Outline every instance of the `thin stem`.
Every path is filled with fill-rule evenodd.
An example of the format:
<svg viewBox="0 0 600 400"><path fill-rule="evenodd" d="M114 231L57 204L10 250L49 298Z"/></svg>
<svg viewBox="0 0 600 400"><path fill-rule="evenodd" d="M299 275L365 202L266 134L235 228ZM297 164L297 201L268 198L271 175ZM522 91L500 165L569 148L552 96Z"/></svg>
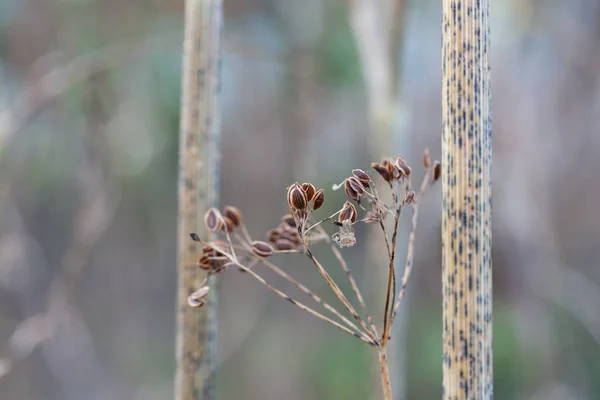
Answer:
<svg viewBox="0 0 600 400"><path fill-rule="evenodd" d="M413 213L411 221L411 228L408 240L407 254L403 276L400 290L397 296L397 300L394 306L392 316L392 324L404 296L408 281L414 262L414 244L416 233L418 218L419 205L418 201L428 188L431 182L431 175L429 170L424 178L420 188L420 190L417 201L412 205Z"/></svg>
<svg viewBox="0 0 600 400"><path fill-rule="evenodd" d="M296 280L281 269L277 266L267 260L261 260L262 263L276 273L285 279L300 290L310 297L317 303L321 305L326 309L335 315L350 327L356 331L362 334L363 338L370 340L370 338L362 333L360 329L353 323L341 314L334 308L324 301L317 295L305 286Z"/></svg>
<svg viewBox="0 0 600 400"><path fill-rule="evenodd" d="M391 383L389 373L387 358L387 352L386 348L381 348L378 352L380 367L380 374L382 383L382 387L385 400L393 400L392 393Z"/></svg>
<svg viewBox="0 0 600 400"><path fill-rule="evenodd" d="M349 282L352 289L362 308L368 323L370 325L371 329L376 337L379 336L378 332L375 326L372 321L372 319L360 290L346 262L338 248L335 245L322 227L320 227L320 231L324 234L325 240L330 246L333 253L339 262Z"/></svg>
<svg viewBox="0 0 600 400"><path fill-rule="evenodd" d="M390 296L393 296L391 304L394 304L395 298L395 289L396 285L394 265L396 242L398 229L397 229L402 208L396 204L396 213L394 219L394 229L392 234L391 253L389 259L389 267L388 282L386 296L386 301L384 310L384 323L382 337L382 345L385 345L388 339L391 325L392 310L390 310ZM396 198L393 202L397 203Z"/></svg>
<svg viewBox="0 0 600 400"><path fill-rule="evenodd" d="M338 298L347 309L354 318L371 337L375 334L367 327L362 319L355 309L348 300L335 282L319 262L314 256L306 244L305 247L305 252L307 255L315 265L322 276L334 292ZM379 345L379 341L373 336L373 340Z"/></svg>
<svg viewBox="0 0 600 400"><path fill-rule="evenodd" d="M379 346L378 342L369 338L365 338L358 332L353 331L333 320L325 316L302 303L297 301L283 292L267 283L262 277L252 270L231 257L229 254L224 253L227 258L240 269L249 274L267 288L292 304L314 316L326 322L372 346ZM202 241L202 242L210 247L214 250L222 252L222 250L210 243Z"/></svg>
<svg viewBox="0 0 600 400"><path fill-rule="evenodd" d="M335 309L313 292L301 283L289 275L275 264L265 259L259 259L260 262L285 279L293 285L313 299L317 303L321 305L326 309L331 312L356 331L361 333L365 338L371 340L366 336L365 336L359 328ZM251 252L250 246L243 244L247 251ZM237 233L235 238L241 239Z"/></svg>

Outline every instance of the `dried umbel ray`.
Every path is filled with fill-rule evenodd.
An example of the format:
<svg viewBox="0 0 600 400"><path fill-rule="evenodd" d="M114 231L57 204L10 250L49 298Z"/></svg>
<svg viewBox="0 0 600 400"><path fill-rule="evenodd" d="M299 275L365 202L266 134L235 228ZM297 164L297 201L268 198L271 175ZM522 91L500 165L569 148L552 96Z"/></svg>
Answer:
<svg viewBox="0 0 600 400"><path fill-rule="evenodd" d="M419 200L429 187L441 177L440 161L431 162L428 149L423 155L424 177L417 193L412 184L412 171L403 157L387 158L371 165L371 171L353 169L351 175L333 189L343 188L348 198L337 212L322 219L315 219L314 214L325 202L324 189L318 189L311 183L294 183L287 188L286 198L290 213L283 216L278 226L266 232L265 241L252 238L245 224L241 211L234 206L227 206L221 211L213 207L207 211L204 218L207 231L216 233L219 238L207 242L194 233L190 234L193 239L203 245L197 265L211 275L224 273L231 265L236 270L245 272L268 289L297 307L332 325L378 350L383 382L389 384L385 349L390 337L391 327L405 292L413 264L415 234L417 222ZM355 225L361 223L379 225L384 234L382 247L388 256L388 278L381 290L386 295L381 326L377 327L373 320L359 288L340 250L356 244ZM342 307L335 308L271 261L275 254L302 253L306 255L338 299ZM408 248L403 277L398 289L394 265L399 219L405 208L412 208L411 229L408 240ZM349 281L355 299L351 300L340 288L323 264L314 255L310 248L323 243L329 246ZM310 306L296 300L268 282L255 266L260 264L278 275L312 299L316 305ZM209 291L206 280L197 291L190 296L189 305L201 308ZM386 182L390 195L380 196L373 181L374 176L378 176ZM324 227L328 225L336 227L337 231L330 235Z"/></svg>

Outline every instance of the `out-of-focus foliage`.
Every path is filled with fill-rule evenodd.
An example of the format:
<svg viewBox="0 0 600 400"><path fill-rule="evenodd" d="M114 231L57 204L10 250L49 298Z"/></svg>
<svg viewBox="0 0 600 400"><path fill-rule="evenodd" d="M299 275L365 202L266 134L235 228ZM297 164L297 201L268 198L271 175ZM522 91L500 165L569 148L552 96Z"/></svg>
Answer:
<svg viewBox="0 0 600 400"><path fill-rule="evenodd" d="M171 397L174 373L176 180L183 1L116 1L2 0L0 10L0 359L13 358L12 370L0 378L0 399L163 399ZM600 399L600 220L597 172L600 167L600 121L600 0L553 1L512 0L491 3L494 161L494 309L495 393L499 399ZM286 213L285 190L292 181L310 181L327 190L322 216L341 207L344 194L327 189L347 176L353 167L369 168L366 96L346 6L317 0L293 2L225 0L223 82L222 202L239 206L253 235L258 239ZM374 354L357 342L281 301L244 275L230 270L220 282L218 391L221 399L374 399L378 380ZM416 245L416 265L408 290L407 339L397 345L406 355L406 398L439 398L441 390L440 197L438 188L424 198ZM408 140L398 139L390 153L404 153L416 172L421 150L428 145L434 158L440 152L440 1L411 1L406 9L400 76ZM301 257L290 257L283 268L335 303L312 267ZM357 229L359 244L348 252L350 266L364 287L375 267L365 259L364 235ZM60 69L80 57L91 62L79 64L80 80ZM72 78L67 91L55 97L51 90ZM374 287L366 288L367 299L380 301ZM13 337L14 331L28 325L27 336Z"/></svg>

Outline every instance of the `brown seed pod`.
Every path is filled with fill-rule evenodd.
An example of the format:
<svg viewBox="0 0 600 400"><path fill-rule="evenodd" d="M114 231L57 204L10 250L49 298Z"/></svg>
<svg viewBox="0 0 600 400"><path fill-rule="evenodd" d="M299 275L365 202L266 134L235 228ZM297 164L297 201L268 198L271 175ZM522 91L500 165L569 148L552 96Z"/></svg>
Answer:
<svg viewBox="0 0 600 400"><path fill-rule="evenodd" d="M415 201L416 195L414 191L408 191L405 196L403 202L405 204L411 204Z"/></svg>
<svg viewBox="0 0 600 400"><path fill-rule="evenodd" d="M312 201L312 206L313 210L317 210L318 209L323 205L325 198L323 189L319 189L315 194Z"/></svg>
<svg viewBox="0 0 600 400"><path fill-rule="evenodd" d="M431 162L430 153L428 148L425 148L422 158L424 167L427 168L429 168L431 164Z"/></svg>
<svg viewBox="0 0 600 400"><path fill-rule="evenodd" d="M211 261L208 256L204 255L198 259L198 265L201 269L206 270L208 270L212 269L212 265Z"/></svg>
<svg viewBox="0 0 600 400"><path fill-rule="evenodd" d="M270 257L273 253L273 249L270 244L267 243L262 241L254 241L251 245L251 249L253 253L259 257L264 258L266 258Z"/></svg>
<svg viewBox="0 0 600 400"><path fill-rule="evenodd" d="M361 184L366 188L368 188L370 184L371 180L370 176L364 171L360 169L353 169L352 172L353 176L358 179Z"/></svg>
<svg viewBox="0 0 600 400"><path fill-rule="evenodd" d="M395 159L394 165L395 169L399 170L400 174L400 176L409 176L411 172L411 169L407 164L403 157L399 156Z"/></svg>
<svg viewBox="0 0 600 400"><path fill-rule="evenodd" d="M385 167L378 163L372 163L371 166L385 181L390 182L392 178L392 176L388 170L387 167Z"/></svg>
<svg viewBox="0 0 600 400"><path fill-rule="evenodd" d="M342 222L346 220L350 220L353 224L356 221L357 217L357 212L355 206L351 203L347 201L346 201L338 217L338 222L342 223Z"/></svg>
<svg viewBox="0 0 600 400"><path fill-rule="evenodd" d="M434 182L438 180L441 176L442 171L441 168L441 164L440 162L436 160L433 165L433 172L432 177Z"/></svg>
<svg viewBox="0 0 600 400"><path fill-rule="evenodd" d="M268 231L267 232L266 237L268 242L274 243L280 235L280 231L277 229L272 229Z"/></svg>
<svg viewBox="0 0 600 400"><path fill-rule="evenodd" d="M350 186L361 196L364 194L364 187L356 177L352 176L352 177L347 178L347 180Z"/></svg>
<svg viewBox="0 0 600 400"><path fill-rule="evenodd" d="M225 206L223 210L223 215L228 218L232 221L235 227L239 227L242 221L242 215L240 211L237 207L231 206Z"/></svg>
<svg viewBox="0 0 600 400"><path fill-rule="evenodd" d="M358 202L360 199L360 195L355 189L351 183L351 179L352 179L357 182L359 186L361 186L356 178L352 177L353 178L347 178L344 182L344 186L345 192L350 199Z"/></svg>
<svg viewBox="0 0 600 400"><path fill-rule="evenodd" d="M205 226L207 230L211 232L215 232L221 230L223 226L222 222L219 217L219 212L216 208L212 207L205 212L204 218Z"/></svg>
<svg viewBox="0 0 600 400"><path fill-rule="evenodd" d="M394 170L393 162L391 158L383 158L380 164L385 168L389 171L388 172L392 177L393 173L393 168Z"/></svg>
<svg viewBox="0 0 600 400"><path fill-rule="evenodd" d="M234 222L228 217L224 217L223 219L225 223L224 226L224 230L225 230L229 233L233 232L234 231L236 226Z"/></svg>
<svg viewBox="0 0 600 400"><path fill-rule="evenodd" d="M296 229L296 224L295 220L293 216L289 214L286 215L284 215L281 220L283 225L284 224L288 226L288 227Z"/></svg>
<svg viewBox="0 0 600 400"><path fill-rule="evenodd" d="M292 209L299 210L303 210L307 207L308 203L307 197L303 189L298 183L295 183L288 189L287 196L288 203Z"/></svg>
<svg viewBox="0 0 600 400"><path fill-rule="evenodd" d="M302 186L302 188L304 192L306 195L307 200L310 201L312 200L315 194L316 190L314 186L310 183L303 183Z"/></svg>
<svg viewBox="0 0 600 400"><path fill-rule="evenodd" d="M281 238L275 241L275 248L280 251L292 250L296 247L295 243L289 240L290 239Z"/></svg>

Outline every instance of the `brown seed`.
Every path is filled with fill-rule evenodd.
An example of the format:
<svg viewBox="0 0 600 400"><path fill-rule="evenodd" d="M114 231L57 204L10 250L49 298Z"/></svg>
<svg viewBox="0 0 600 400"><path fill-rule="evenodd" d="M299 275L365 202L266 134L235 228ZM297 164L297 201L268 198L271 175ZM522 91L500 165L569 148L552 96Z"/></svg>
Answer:
<svg viewBox="0 0 600 400"><path fill-rule="evenodd" d="M208 256L204 255L198 259L198 265L201 269L206 270L210 270L212 267L211 261Z"/></svg>
<svg viewBox="0 0 600 400"><path fill-rule="evenodd" d="M367 173L360 169L353 169L352 172L353 176L359 180L362 185L366 188L368 188L370 184L371 180L370 176Z"/></svg>
<svg viewBox="0 0 600 400"><path fill-rule="evenodd" d="M304 192L306 195L307 200L310 201L312 200L315 194L316 190L314 186L310 183L303 183L302 186L302 188Z"/></svg>
<svg viewBox="0 0 600 400"><path fill-rule="evenodd" d="M215 232L221 230L223 226L221 221L219 217L219 211L214 207L207 210L204 216L205 227L208 231Z"/></svg>
<svg viewBox="0 0 600 400"><path fill-rule="evenodd" d="M251 249L253 253L259 257L264 258L266 258L270 257L273 253L273 249L270 244L267 243L262 241L254 241L251 245Z"/></svg>
<svg viewBox="0 0 600 400"><path fill-rule="evenodd" d="M282 251L291 250L295 248L295 246L293 242L287 239L281 238L282 239L278 239L275 243L275 248L278 250Z"/></svg>
<svg viewBox="0 0 600 400"><path fill-rule="evenodd" d="M364 193L364 188L360 181L355 177L353 176L348 178L347 179L347 180L352 188L360 195L362 196Z"/></svg>
<svg viewBox="0 0 600 400"><path fill-rule="evenodd" d="M360 195L354 188L350 182L350 178L349 178L345 180L344 185L345 192L350 199L355 201L359 201L360 199ZM358 182L353 176L352 179L353 179Z"/></svg>
<svg viewBox="0 0 600 400"><path fill-rule="evenodd" d="M409 176L411 172L410 168L407 164L403 157L399 156L398 156L395 161L394 163L394 167L400 171L400 175L403 176Z"/></svg>
<svg viewBox="0 0 600 400"><path fill-rule="evenodd" d="M393 168L394 170L393 162L391 158L383 158L380 164L385 168L387 169L390 176L393 176Z"/></svg>
<svg viewBox="0 0 600 400"><path fill-rule="evenodd" d="M317 210L318 209L323 205L324 201L325 198L323 189L319 189L315 194L312 201L312 206L313 210Z"/></svg>
<svg viewBox="0 0 600 400"><path fill-rule="evenodd" d="M355 206L351 203L347 201L346 201L343 206L338 218L338 220L340 223L346 220L350 220L353 224L356 221L357 217L357 212Z"/></svg>
<svg viewBox="0 0 600 400"><path fill-rule="evenodd" d="M433 165L433 173L432 177L434 182L438 180L441 176L442 171L441 168L441 164L440 162L436 160Z"/></svg>
<svg viewBox="0 0 600 400"><path fill-rule="evenodd" d="M416 195L414 191L410 191L406 193L404 200L403 199L404 204L412 204L415 200Z"/></svg>
<svg viewBox="0 0 600 400"><path fill-rule="evenodd" d="M242 215L239 209L233 206L225 206L223 210L223 215L228 218L232 221L235 227L239 227L242 221Z"/></svg>
<svg viewBox="0 0 600 400"><path fill-rule="evenodd" d="M422 158L423 160L423 164L425 168L429 168L431 164L431 162L430 153L428 148L425 148Z"/></svg>
<svg viewBox="0 0 600 400"><path fill-rule="evenodd" d="M290 227L291 228L296 228L296 224L295 220L293 216L289 214L282 216L282 223Z"/></svg>
<svg viewBox="0 0 600 400"><path fill-rule="evenodd" d="M277 229L272 229L268 231L267 232L266 237L268 242L274 243L280 235L280 231Z"/></svg>
<svg viewBox="0 0 600 400"><path fill-rule="evenodd" d="M288 203L292 209L299 210L303 210L308 206L308 201L305 193L302 188L298 183L294 183L288 190L287 197Z"/></svg>
<svg viewBox="0 0 600 400"><path fill-rule="evenodd" d="M381 177L386 181L391 181L392 177L387 168L383 166L378 163L372 163L371 166L376 172L378 172Z"/></svg>
<svg viewBox="0 0 600 400"><path fill-rule="evenodd" d="M225 223L224 229L229 233L233 232L236 226L234 222L228 217L225 217L223 218Z"/></svg>

